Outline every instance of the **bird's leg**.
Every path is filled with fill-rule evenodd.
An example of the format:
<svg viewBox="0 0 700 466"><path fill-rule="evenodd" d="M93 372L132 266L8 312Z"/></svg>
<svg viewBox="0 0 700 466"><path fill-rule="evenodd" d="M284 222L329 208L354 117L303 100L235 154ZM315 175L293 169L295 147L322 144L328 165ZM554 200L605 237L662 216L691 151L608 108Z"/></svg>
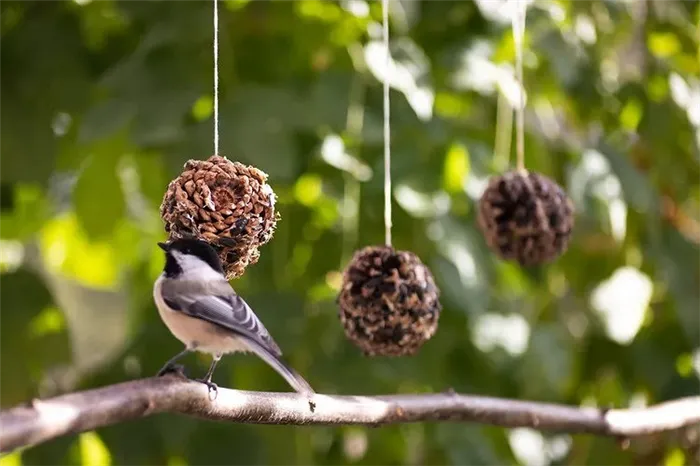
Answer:
<svg viewBox="0 0 700 466"><path fill-rule="evenodd" d="M218 388L216 384L211 381L214 371L216 367L222 356L221 354L215 354L211 365L205 376L201 379L196 379L199 381L207 385L210 393L210 400L211 398L211 392L214 392L214 398L215 400Z"/></svg>
<svg viewBox="0 0 700 466"><path fill-rule="evenodd" d="M160 370L157 374L158 377L162 376L171 371L175 368L173 366L176 361L185 355L190 352L190 349L186 347L185 349L170 359L166 363Z"/></svg>
<svg viewBox="0 0 700 466"><path fill-rule="evenodd" d="M214 355L212 363L203 379L197 379L211 388L216 389L216 385L211 380L215 369L217 365L221 358L221 354L216 354L218 355Z"/></svg>

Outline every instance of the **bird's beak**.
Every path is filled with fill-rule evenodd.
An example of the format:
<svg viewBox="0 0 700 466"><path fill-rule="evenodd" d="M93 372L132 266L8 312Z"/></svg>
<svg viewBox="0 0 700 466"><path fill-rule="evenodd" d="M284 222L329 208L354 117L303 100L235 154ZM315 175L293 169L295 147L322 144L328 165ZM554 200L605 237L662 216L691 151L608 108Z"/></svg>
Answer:
<svg viewBox="0 0 700 466"><path fill-rule="evenodd" d="M167 252L168 250L168 244L163 242L157 242L158 245L162 250Z"/></svg>

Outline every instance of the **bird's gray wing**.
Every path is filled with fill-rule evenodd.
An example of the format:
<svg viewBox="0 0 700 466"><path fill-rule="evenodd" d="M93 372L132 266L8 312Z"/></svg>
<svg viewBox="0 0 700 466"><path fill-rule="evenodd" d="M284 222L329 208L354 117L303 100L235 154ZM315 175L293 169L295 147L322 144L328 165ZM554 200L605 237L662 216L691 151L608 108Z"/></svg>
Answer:
<svg viewBox="0 0 700 466"><path fill-rule="evenodd" d="M248 339L270 351L276 356L281 356L282 352L265 327L247 303L231 289L227 282L226 288L220 287L217 294L209 294L203 290L199 290L194 287L190 288L179 286L177 291L171 287L164 284L162 288L163 300L173 309L193 317L202 319L227 329ZM214 291L210 289L206 291Z"/></svg>

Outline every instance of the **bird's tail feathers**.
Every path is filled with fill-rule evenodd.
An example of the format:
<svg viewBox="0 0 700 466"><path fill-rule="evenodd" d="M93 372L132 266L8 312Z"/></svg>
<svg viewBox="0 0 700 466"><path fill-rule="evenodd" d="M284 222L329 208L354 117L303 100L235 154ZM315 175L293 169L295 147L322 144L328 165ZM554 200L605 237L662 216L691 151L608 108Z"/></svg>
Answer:
<svg viewBox="0 0 700 466"><path fill-rule="evenodd" d="M249 345L252 351L253 351L281 375L298 393L308 395L313 395L316 393L305 379L278 356L273 354L268 350L258 343L253 341L248 341Z"/></svg>

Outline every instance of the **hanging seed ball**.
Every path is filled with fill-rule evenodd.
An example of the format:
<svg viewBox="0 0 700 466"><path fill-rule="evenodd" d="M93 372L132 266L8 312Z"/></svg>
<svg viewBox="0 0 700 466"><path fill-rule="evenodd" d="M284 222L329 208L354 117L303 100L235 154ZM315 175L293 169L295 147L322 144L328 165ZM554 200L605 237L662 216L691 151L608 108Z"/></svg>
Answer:
<svg viewBox="0 0 700 466"><path fill-rule="evenodd" d="M368 356L403 356L415 354L422 345L436 333L440 311L439 291L429 270L414 253L397 250L387 246L371 246L357 251L343 274L342 288L338 297L339 314L346 336Z"/></svg>
<svg viewBox="0 0 700 466"><path fill-rule="evenodd" d="M552 180L540 174L523 171L512 171L491 179L479 202L478 211L478 223L489 247L503 259L516 261L523 266L533 266L554 260L566 250L574 223L573 204L561 187Z"/></svg>
<svg viewBox="0 0 700 466"><path fill-rule="evenodd" d="M267 175L254 167L231 161L222 156L212 156L207 161L191 160L186 163L182 174L169 184L160 208L160 213L170 238L196 237L208 241L218 252L228 280L241 276L248 265L257 263L259 256L259 247L271 239L279 216L274 210L275 196L267 182Z"/></svg>

